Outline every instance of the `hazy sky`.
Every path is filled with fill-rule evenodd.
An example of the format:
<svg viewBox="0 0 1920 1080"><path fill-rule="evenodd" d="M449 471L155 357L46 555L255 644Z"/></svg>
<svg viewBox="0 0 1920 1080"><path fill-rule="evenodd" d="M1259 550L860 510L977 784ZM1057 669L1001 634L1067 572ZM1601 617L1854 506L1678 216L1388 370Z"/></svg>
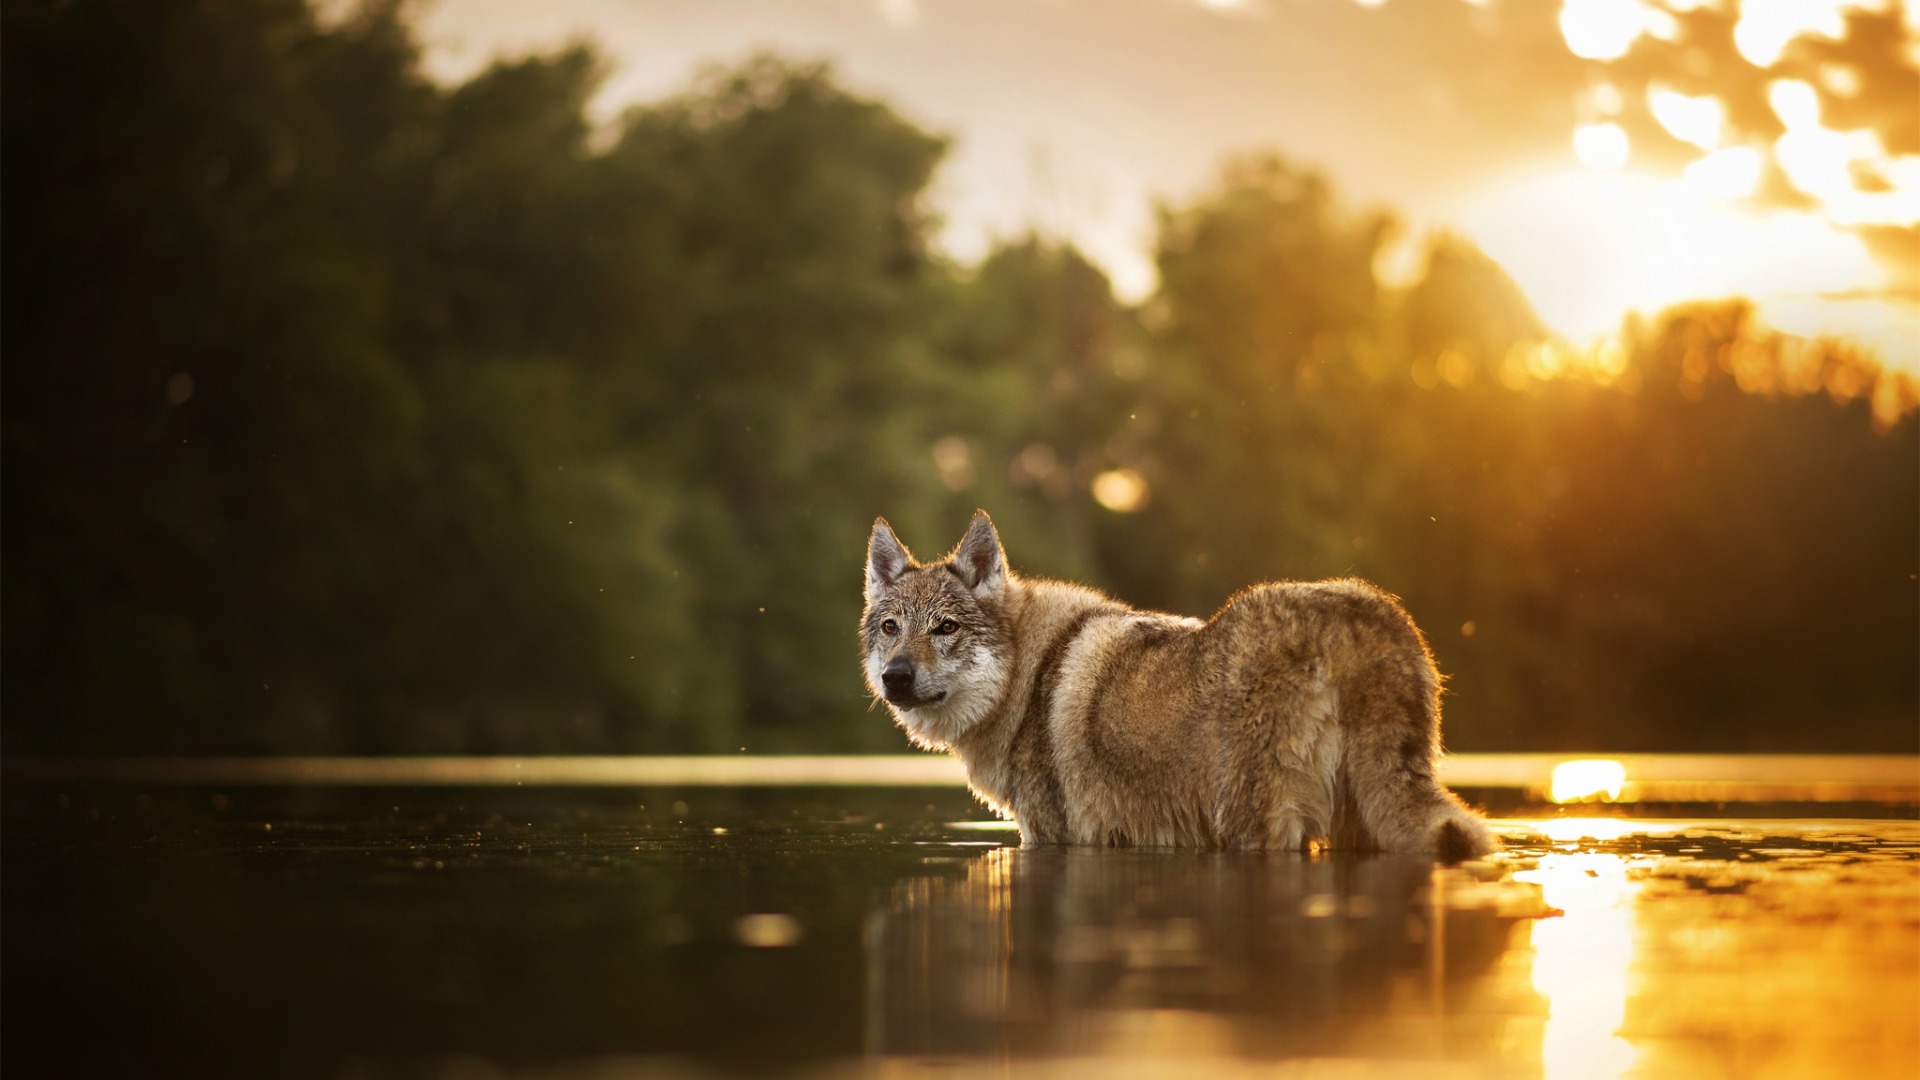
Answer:
<svg viewBox="0 0 1920 1080"><path fill-rule="evenodd" d="M454 80L492 59L592 37L614 67L596 107L601 115L684 89L704 64L739 61L759 50L833 62L844 81L955 141L934 194L949 251L966 260L1034 225L1070 237L1106 268L1129 299L1150 291L1154 200L1183 201L1205 188L1230 153L1270 148L1327 172L1354 207L1390 206L1418 229L1446 227L1469 236L1507 267L1552 327L1577 338L1613 329L1624 312L1699 297L1755 295L1767 319L1790 331L1855 333L1899 365L1920 372L1920 32L1897 0L1850 4L1813 0L1482 0L821 0L436 0L420 17L431 70Z"/></svg>

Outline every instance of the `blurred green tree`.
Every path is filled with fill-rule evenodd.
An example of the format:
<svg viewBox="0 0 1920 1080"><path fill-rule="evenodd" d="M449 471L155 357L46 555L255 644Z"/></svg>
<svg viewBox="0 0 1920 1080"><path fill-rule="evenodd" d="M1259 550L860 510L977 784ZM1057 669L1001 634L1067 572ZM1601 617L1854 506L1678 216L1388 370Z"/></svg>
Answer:
<svg viewBox="0 0 1920 1080"><path fill-rule="evenodd" d="M848 563L865 525L848 525L830 560L797 522L858 519L887 477L928 473L888 464L910 412L884 410L915 382L910 329L924 313L927 214L917 203L942 143L834 85L824 69L760 60L628 120L611 152L591 153L584 109L600 67L586 48L500 63L451 91L427 84L397 8L379 5L326 29L299 3L260 0L242 5L16 5L6 9L7 154L8 224L6 451L10 745L32 750L729 748L753 724L857 707L844 641L820 625L851 626L859 604Z"/></svg>
<svg viewBox="0 0 1920 1080"><path fill-rule="evenodd" d="M425 79L403 7L380 3L323 24L300 0L25 1L0 9L5 365L0 371L0 562L7 753L892 750L901 738L865 705L852 654L864 536L876 512L934 557L976 504L996 513L1019 569L1092 579L1126 600L1203 615L1255 580L1359 573L1404 596L1452 676L1449 739L1458 749L1911 749L1920 693L1920 459L1913 384L1837 342L1799 343L1763 329L1743 304L1693 306L1630 325L1603 356L1552 343L1506 274L1462 239L1436 237L1420 281L1388 290L1373 275L1393 219L1343 207L1325 178L1271 156L1230 163L1213 191L1161 213L1159 293L1130 311L1082 253L1043 236L1007 242L971 269L938 258L927 189L945 142L815 66L759 56L597 132L587 110L604 68L588 45L500 61L456 87Z"/></svg>
<svg viewBox="0 0 1920 1080"><path fill-rule="evenodd" d="M750 750L800 749L819 744L815 725L857 711L865 699L848 644L859 613L859 557L876 506L912 516L914 502L932 498L922 410L932 362L919 327L931 319L943 272L926 249L932 219L921 198L945 145L878 104L842 91L826 69L761 57L737 69L716 70L688 95L630 114L619 143L596 165L620 259L605 280L634 301L604 383L605 400L628 457L686 477L691 501L675 545L682 573L698 585L692 646L725 674L703 690L712 721L682 731L673 744L727 750L717 718L732 715ZM854 744L891 745L884 724L850 738Z"/></svg>
<svg viewBox="0 0 1920 1080"><path fill-rule="evenodd" d="M1162 208L1158 255L1162 286L1145 311L1155 344L1154 390L1165 402L1154 508L1179 548L1155 550L1168 578L1149 591L1187 609L1209 609L1244 584L1272 578L1325 576L1349 569L1355 506L1347 484L1371 455L1372 430L1343 420L1342 384L1358 378L1355 360L1379 354L1386 309L1372 266L1394 223L1383 214L1354 214L1340 205L1325 178L1272 156L1229 162L1216 189L1184 209Z"/></svg>
<svg viewBox="0 0 1920 1080"><path fill-rule="evenodd" d="M1114 299L1109 279L1080 252L1063 242L1034 234L999 246L951 289L940 347L943 364L931 416L938 438L932 448L943 486L951 490L936 535L951 543L974 506L989 507L1010 544L1018 537L1045 538L1024 554L1028 572L1073 578L1089 578L1107 553L1101 541L1115 516L1090 498L1091 485L1102 471L1137 466L1143 451L1142 432L1152 428L1154 417L1140 418L1147 358L1135 318Z"/></svg>

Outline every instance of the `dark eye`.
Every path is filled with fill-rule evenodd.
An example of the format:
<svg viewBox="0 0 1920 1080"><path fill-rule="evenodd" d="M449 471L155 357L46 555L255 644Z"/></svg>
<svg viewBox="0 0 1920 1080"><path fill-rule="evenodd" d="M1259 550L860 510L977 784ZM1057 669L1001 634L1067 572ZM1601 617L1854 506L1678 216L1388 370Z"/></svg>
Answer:
<svg viewBox="0 0 1920 1080"><path fill-rule="evenodd" d="M896 636L899 631L899 625L894 619L887 619L882 622L880 628L883 634L890 636Z"/></svg>
<svg viewBox="0 0 1920 1080"><path fill-rule="evenodd" d="M953 619L946 619L933 629L932 633L939 635L948 635L953 633L958 629L958 625Z"/></svg>

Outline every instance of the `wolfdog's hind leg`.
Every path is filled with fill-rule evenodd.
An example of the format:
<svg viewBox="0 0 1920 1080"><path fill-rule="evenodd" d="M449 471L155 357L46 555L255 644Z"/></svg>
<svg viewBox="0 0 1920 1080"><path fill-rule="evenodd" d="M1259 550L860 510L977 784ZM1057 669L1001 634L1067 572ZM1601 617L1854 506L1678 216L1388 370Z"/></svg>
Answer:
<svg viewBox="0 0 1920 1080"><path fill-rule="evenodd" d="M1311 668L1287 668L1267 671L1265 678L1255 680L1243 713L1250 719L1224 742L1223 774L1230 779L1215 812L1213 827L1218 844L1227 848L1301 852L1309 842L1327 836L1333 818L1334 776L1338 739L1333 695L1327 681Z"/></svg>
<svg viewBox="0 0 1920 1080"><path fill-rule="evenodd" d="M1391 851L1434 854L1449 862L1486 855L1498 846L1486 823L1436 780L1435 769L1439 746L1438 678L1425 656L1386 659L1351 675L1342 688L1342 718L1346 744L1344 758L1353 802L1363 826L1377 847Z"/></svg>

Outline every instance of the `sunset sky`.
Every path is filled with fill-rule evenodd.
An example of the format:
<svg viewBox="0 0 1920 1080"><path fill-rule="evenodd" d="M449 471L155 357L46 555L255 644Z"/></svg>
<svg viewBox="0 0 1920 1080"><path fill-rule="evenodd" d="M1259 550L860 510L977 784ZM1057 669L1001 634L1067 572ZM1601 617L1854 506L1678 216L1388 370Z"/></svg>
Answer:
<svg viewBox="0 0 1920 1080"><path fill-rule="evenodd" d="M446 80L465 77L489 60L592 37L613 67L595 110L610 121L626 106L682 90L706 63L739 61L759 50L833 62L845 82L954 140L935 195L949 252L964 260L1034 226L1072 239L1107 269L1127 299L1151 291L1154 202L1193 198L1232 153L1270 148L1329 173L1354 209L1388 206L1409 222L1401 250L1379 268L1389 282L1418 270L1409 255L1426 230L1446 228L1471 238L1508 269L1552 328L1578 341L1615 329L1625 311L1735 294L1755 297L1767 322L1793 333L1853 334L1895 365L1920 374L1920 23L1898 0L1841 4L1820 0L1372 0L546 0L439 0L420 13L429 69Z"/></svg>

